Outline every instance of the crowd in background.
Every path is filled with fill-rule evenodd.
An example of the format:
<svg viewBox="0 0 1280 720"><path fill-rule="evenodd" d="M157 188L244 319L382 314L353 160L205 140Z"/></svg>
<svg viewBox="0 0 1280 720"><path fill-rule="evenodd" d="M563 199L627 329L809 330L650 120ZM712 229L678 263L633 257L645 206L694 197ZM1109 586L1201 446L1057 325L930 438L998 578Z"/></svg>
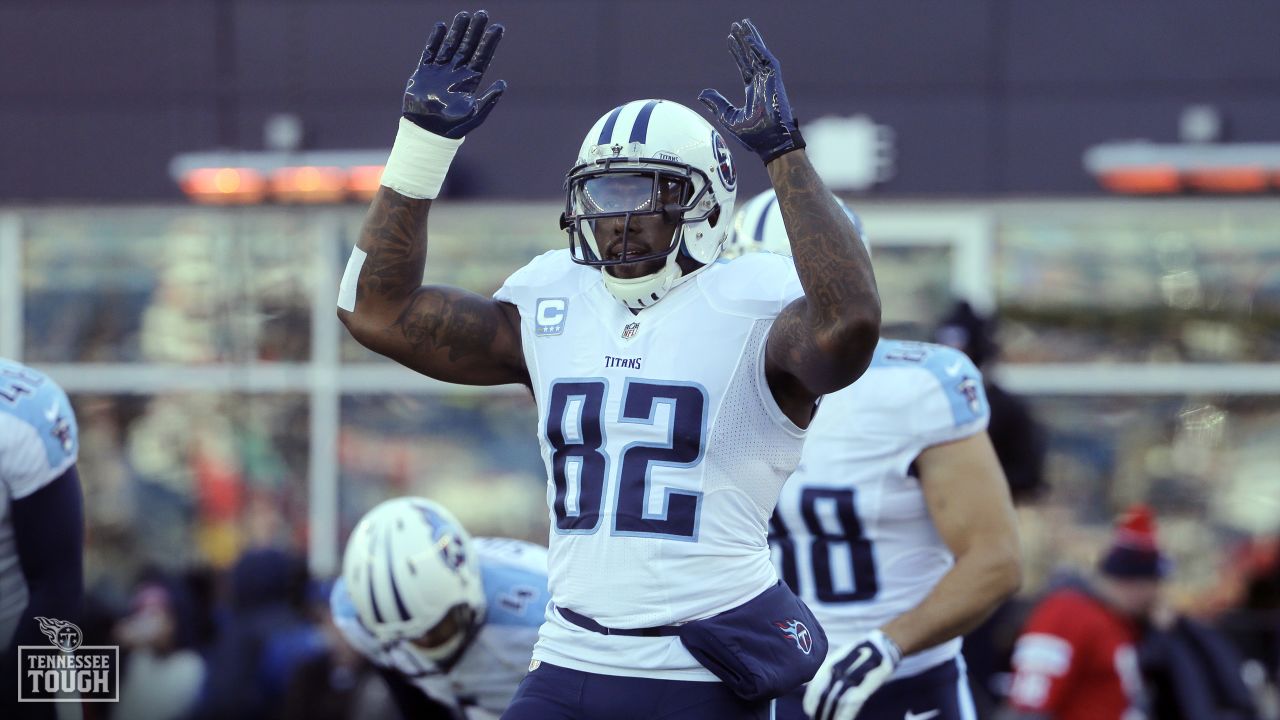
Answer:
<svg viewBox="0 0 1280 720"><path fill-rule="evenodd" d="M1244 673L1266 719L1280 717L1274 693L1280 665L1280 550L1274 501L1274 446L1280 434L1280 400L1275 396L1184 392L1165 395L1025 395L1004 390L995 356L1012 366L1073 362L1104 372L1108 362L1257 363L1276 357L1280 258L1269 222L1208 212L1185 216L1036 210L1000 213L992 275L1003 324L997 329L969 308L946 309L954 258L942 251L919 254L872 241L886 309L915 324L891 335L962 345L986 371L993 412L991 431L1017 500L1025 562L1025 591L969 640L969 663L979 704L999 706L1010 681L1009 657L1019 628L1043 594L1090 572L1109 543L1113 516L1136 501L1153 505L1174 570L1162 587L1166 606L1217 629L1245 659ZM158 391L138 394L72 391L79 422L88 535L86 562L95 640L126 647L124 697L150 691L138 678L165 678L163 707L214 711L227 697L275 716L308 701L312 717L348 706L385 708L385 689L327 626L320 578L306 579L300 554L308 544L310 408L306 392ZM24 348L31 363L119 362L138 367L213 368L248 379L258 365L310 362L316 340L309 318L316 275L309 256L328 230L298 214L248 211L232 218L186 210L136 216L60 212L28 218L24 274ZM340 407L338 533L343 539L361 514L386 497L410 494L432 496L451 508L473 533L546 541L545 488L529 399L518 390L505 394L345 393ZM560 244L544 208L531 205L494 211L487 205L433 215L431 281L447 279L481 291L496 287L517 257ZM376 368L367 352L344 340L339 368ZM503 242L509 253L483 253L476 237Z"/></svg>
<svg viewBox="0 0 1280 720"><path fill-rule="evenodd" d="M93 462L97 472L85 481L91 523L89 605L85 624L86 642L121 645L124 657L120 706L95 709L101 718L334 718L393 717L395 712L386 684L333 627L326 601L330 578L309 577L300 549L305 547L305 496L298 468L305 453L271 435L289 426L287 404L264 413L246 413L249 424L186 428L183 436L196 445L163 441L169 415L190 409L102 399L80 403L86 458L117 442L116 464ZM1025 590L967 639L966 655L981 716L990 718L1004 703L1013 678L1011 661L1017 636L1041 598L1062 588L1087 587L1111 536L1110 523L1081 523L1079 509L1062 500L1048 479L1049 437L1027 400L1002 389L989 372L987 389L993 404L992 436L1019 505L1030 580ZM1168 613L1216 636L1238 661L1238 676L1260 718L1280 718L1276 687L1280 672L1280 541L1240 536L1236 541L1197 547L1174 517L1163 530L1172 570L1157 606L1136 621L1150 639L1144 660L1156 684L1169 627ZM939 326L934 339L963 348L988 370L997 352L987 322L962 303ZM446 483L413 483L407 475L376 492L448 495ZM478 535L513 533L469 510L466 492L452 495ZM156 432L138 433L126 442L100 435L141 422ZM1213 583L1186 582L1185 573L1204 574L1203 565L1212 568ZM174 478L186 478L196 489L169 487ZM353 494L354 513L372 502ZM524 534L539 542L537 528Z"/></svg>

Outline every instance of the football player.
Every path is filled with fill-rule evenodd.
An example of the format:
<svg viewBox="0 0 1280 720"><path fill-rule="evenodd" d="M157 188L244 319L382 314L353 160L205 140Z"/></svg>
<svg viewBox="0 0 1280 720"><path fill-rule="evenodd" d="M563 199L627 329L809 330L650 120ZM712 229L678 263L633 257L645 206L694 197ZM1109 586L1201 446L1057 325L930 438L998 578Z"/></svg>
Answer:
<svg viewBox="0 0 1280 720"><path fill-rule="evenodd" d="M48 377L24 365L0 357L0 651L0 711L17 701L18 645L48 646L36 617L77 623L83 603L82 576L83 511L80 481L77 472L78 435L75 415L63 390ZM24 707L33 717L54 716L55 703ZM18 705L10 708L16 718Z"/></svg>
<svg viewBox="0 0 1280 720"><path fill-rule="evenodd" d="M954 720L975 717L960 653L961 635L977 624L1020 585L1020 556L1011 502L1004 477L985 430L989 413L980 373L963 353L945 346L881 339L867 373L855 384L824 397L808 433L799 467L784 487L771 523L770 541L781 577L809 604L830 638L832 651L807 690L780 701L778 717L850 720L855 717ZM786 231L775 194L766 192L745 203L735 220L731 251L746 254L756 250L789 253ZM862 223L848 210L856 227Z"/></svg>
<svg viewBox="0 0 1280 720"><path fill-rule="evenodd" d="M408 497L386 501L366 513L352 533L344 554L343 573L330 592L330 608L336 625L350 644L381 669L405 718L430 717L423 700L442 706L468 720L499 717L525 674L549 598L546 583L546 548L515 539L472 538L446 507L426 498Z"/></svg>
<svg viewBox="0 0 1280 720"><path fill-rule="evenodd" d="M854 381L868 365L879 332L880 307L869 259L851 224L813 170L780 77L779 65L749 20L732 24L729 45L747 92L744 107L736 107L712 89L699 96L726 132L762 159L788 224L795 262L764 254L731 263L716 263L732 220L738 175L724 138L700 114L669 100L636 100L609 110L588 131L566 180L566 207L560 221L571 247L541 255L511 276L491 299L452 287L421 285L427 253L427 216L455 150L492 110L506 86L500 81L478 92L503 31L481 11L437 25L405 92L399 133L339 292L339 316L357 341L425 375L451 382L480 385L519 383L531 388L539 414L538 435L547 470L550 519L549 582L553 601L534 651L532 667L504 718L764 718L771 711L770 682L746 688L715 662L701 663L684 639L717 618L725 623L786 592L800 617L807 612L779 582L766 545L768 523L781 485L794 468L817 398ZM760 620L760 654L721 660L748 664L764 676L803 666L825 652L825 638L796 628L790 615ZM760 661L771 652L795 654L795 664Z"/></svg>

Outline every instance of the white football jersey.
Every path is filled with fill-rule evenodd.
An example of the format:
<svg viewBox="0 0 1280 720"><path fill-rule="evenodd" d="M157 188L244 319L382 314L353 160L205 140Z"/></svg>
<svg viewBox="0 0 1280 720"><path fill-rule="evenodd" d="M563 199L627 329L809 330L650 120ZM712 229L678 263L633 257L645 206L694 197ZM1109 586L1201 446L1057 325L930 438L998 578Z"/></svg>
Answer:
<svg viewBox="0 0 1280 720"><path fill-rule="evenodd" d="M469 718L498 717L506 708L527 671L532 651L549 599L546 583L546 548L523 541L498 538L474 538L487 607L484 624L470 646L447 674L431 674L415 657L395 644L383 645L361 624L344 581L336 582L330 596L330 607L335 623L349 643L376 665L402 674L434 700L453 707Z"/></svg>
<svg viewBox="0 0 1280 720"><path fill-rule="evenodd" d="M28 497L58 478L76 462L78 450L77 428L74 414L63 390L47 376L20 364L0 357L0 650L7 647L17 626L18 619L28 600L28 589L19 562L11 517L13 501Z"/></svg>
<svg viewBox="0 0 1280 720"><path fill-rule="evenodd" d="M714 263L635 315L604 289L600 270L572 263L567 249L544 254L510 277L494 297L519 307L523 348L539 413L538 436L547 470L550 515L549 580L554 604L586 616L607 627L628 629L668 625L704 618L738 606L778 582L767 545L768 522L783 482L797 464L804 434L777 407L764 377L764 343L778 311L803 293L789 258L763 254ZM605 635L582 629L551 609L534 653L535 659L587 672L668 679L716 680L675 638Z"/></svg>
<svg viewBox="0 0 1280 720"><path fill-rule="evenodd" d="M867 372L855 384L823 398L808 433L800 465L785 486L771 525L770 541L780 576L805 600L820 621L833 646L852 642L919 604L955 562L933 524L912 463L926 448L984 431L990 417L980 372L963 353L945 346L882 339ZM962 641L958 638L904 658L894 677L912 676L957 655Z"/></svg>

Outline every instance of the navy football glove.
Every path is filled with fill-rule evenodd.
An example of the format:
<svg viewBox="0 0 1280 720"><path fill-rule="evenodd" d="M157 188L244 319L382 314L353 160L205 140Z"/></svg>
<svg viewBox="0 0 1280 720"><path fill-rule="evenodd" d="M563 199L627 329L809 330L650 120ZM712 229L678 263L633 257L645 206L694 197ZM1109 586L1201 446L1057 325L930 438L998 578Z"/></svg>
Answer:
<svg viewBox="0 0 1280 720"><path fill-rule="evenodd" d="M731 33L728 39L730 50L740 70L745 87L745 103L743 108L736 108L715 89L704 89L698 99L708 107L725 130L762 158L766 164L781 155L805 146L780 76L780 63L766 47L758 31L748 18L731 24Z"/></svg>
<svg viewBox="0 0 1280 720"><path fill-rule="evenodd" d="M814 720L853 720L870 696L888 680L901 660L901 653L894 642L877 629L860 642L831 651L813 679L809 682L803 700L803 711Z"/></svg>
<svg viewBox="0 0 1280 720"><path fill-rule="evenodd" d="M497 80L480 96L475 95L483 75L490 63L503 33L503 25L495 24L486 28L489 16L481 9L473 16L466 12L458 12L447 32L444 22L437 23L422 54L419 65L407 83L402 104L403 116L418 126L434 134L453 139L460 139L483 122L506 88L505 81Z"/></svg>

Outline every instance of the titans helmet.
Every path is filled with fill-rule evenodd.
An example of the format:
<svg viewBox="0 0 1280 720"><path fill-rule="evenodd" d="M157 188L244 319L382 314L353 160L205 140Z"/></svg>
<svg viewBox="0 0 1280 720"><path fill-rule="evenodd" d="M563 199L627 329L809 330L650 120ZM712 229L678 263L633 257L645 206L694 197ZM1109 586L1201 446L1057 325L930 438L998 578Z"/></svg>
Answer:
<svg viewBox="0 0 1280 720"><path fill-rule="evenodd" d="M727 238L735 202L737 178L732 157L721 135L698 113L672 100L636 100L613 109L597 120L582 143L576 162L565 178L566 206L560 225L569 234L571 254L575 262L601 268L605 288L631 310L652 306L673 288L716 260ZM659 214L675 228L669 246L649 249L642 257L628 251L627 242L631 218ZM638 278L619 278L604 270L610 266L664 260L659 270ZM610 218L623 218L622 238L597 236L598 222Z"/></svg>
<svg viewBox="0 0 1280 720"><path fill-rule="evenodd" d="M427 671L446 671L462 654L478 630L487 607L478 562L470 535L444 506L423 497L405 497L385 501L368 512L353 530L344 554L342 575L361 624L384 646L395 645L415 656Z"/></svg>
<svg viewBox="0 0 1280 720"><path fill-rule="evenodd" d="M751 198L742 204L733 221L730 236L725 249L725 257L734 257L752 252L763 251L791 256L792 252L780 208L774 190L770 189ZM837 202L851 220L858 235L866 248L870 251L870 243L864 231L861 219L844 201L836 197Z"/></svg>

